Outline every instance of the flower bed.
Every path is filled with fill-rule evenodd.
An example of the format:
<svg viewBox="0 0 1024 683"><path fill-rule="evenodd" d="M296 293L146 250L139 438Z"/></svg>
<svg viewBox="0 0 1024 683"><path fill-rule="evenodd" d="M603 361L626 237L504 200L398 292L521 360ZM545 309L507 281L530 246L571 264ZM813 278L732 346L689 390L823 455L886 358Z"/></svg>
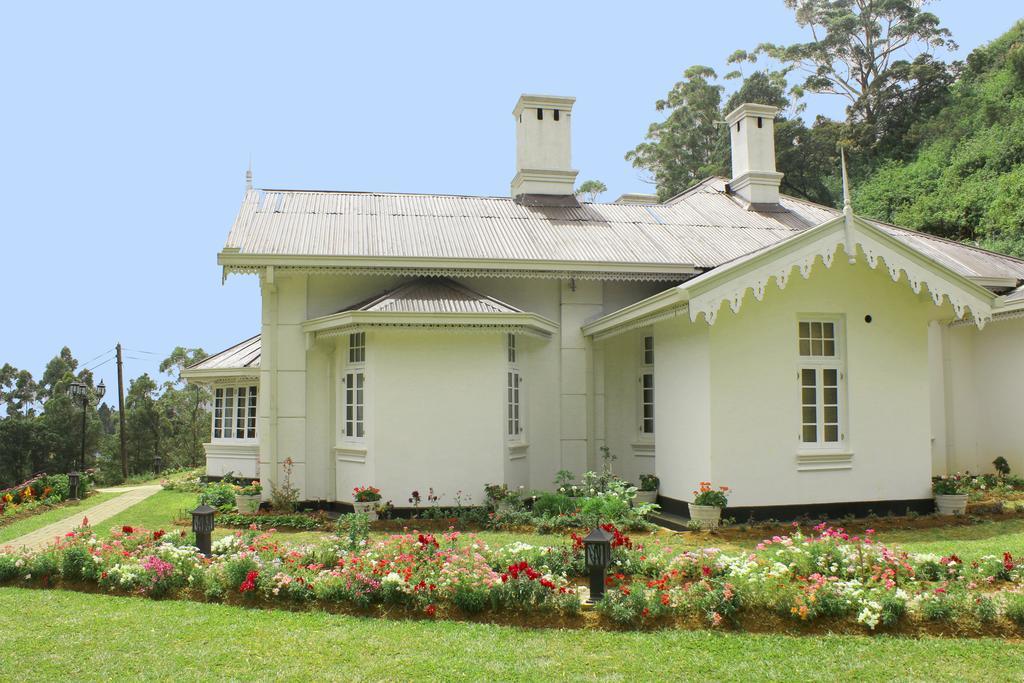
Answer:
<svg viewBox="0 0 1024 683"><path fill-rule="evenodd" d="M199 555L183 531L171 533L124 527L102 541L85 525L43 552L0 551L0 583L43 587L58 586L116 593L286 607L313 606L324 609L429 617L469 618L529 625L634 628L675 626L804 632L826 629L832 631L1024 635L1024 566L1009 553L964 564L955 556L907 555L875 542L871 532L856 536L824 525L805 535L799 531L765 540L750 552L729 554L710 548L678 553L655 547L643 548L610 524L613 549L607 592L595 611L581 613L584 566L581 537L553 547L517 543L492 548L474 534L401 532L372 543L354 514L344 522L344 533L314 545L290 546L279 543L273 532L242 531L215 541L210 559Z"/></svg>
<svg viewBox="0 0 1024 683"><path fill-rule="evenodd" d="M0 527L59 505L67 500L70 492L68 476L63 474L53 475L40 474L20 484L0 491Z"/></svg>

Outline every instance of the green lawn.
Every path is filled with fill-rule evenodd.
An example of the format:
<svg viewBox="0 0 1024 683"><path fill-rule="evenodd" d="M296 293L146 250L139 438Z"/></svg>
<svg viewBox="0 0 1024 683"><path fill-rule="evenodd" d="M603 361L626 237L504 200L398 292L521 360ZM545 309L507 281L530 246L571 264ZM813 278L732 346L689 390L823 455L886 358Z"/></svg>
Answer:
<svg viewBox="0 0 1024 683"><path fill-rule="evenodd" d="M125 525L143 527L150 530L171 529L173 521L182 517L190 518L188 514L196 505L197 494L168 490L162 490L116 515L95 525L95 530L98 536L105 537L109 536L111 528L119 528Z"/></svg>
<svg viewBox="0 0 1024 683"><path fill-rule="evenodd" d="M565 680L880 680L1019 680L1024 663L1024 645L997 640L910 639L858 636L795 637L688 631L618 632L571 630L537 630L455 622L383 620L316 613L250 610L218 605L104 596L60 591L1 588L0 613L18 615L16 626L0 629L0 671L21 672L35 680L210 680L517 680L538 681Z"/></svg>
<svg viewBox="0 0 1024 683"><path fill-rule="evenodd" d="M24 518L4 527L0 528L0 546L14 539L55 522L74 516L86 516L88 509L121 494L113 493L97 493L76 504L72 504L47 510L31 517Z"/></svg>

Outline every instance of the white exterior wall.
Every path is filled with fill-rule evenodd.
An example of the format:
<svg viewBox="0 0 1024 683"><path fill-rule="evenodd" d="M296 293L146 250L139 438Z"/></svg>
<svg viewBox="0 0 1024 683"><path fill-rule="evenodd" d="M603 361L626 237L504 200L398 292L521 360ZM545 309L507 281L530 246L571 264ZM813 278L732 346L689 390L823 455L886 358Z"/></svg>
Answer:
<svg viewBox="0 0 1024 683"><path fill-rule="evenodd" d="M711 481L735 489L729 504L744 506L922 499L930 497L931 455L931 417L929 403L928 321L950 311L933 305L926 290L916 296L904 281L894 284L883 269L870 270L862 259L853 267L840 260L828 270L818 262L808 281L794 275L784 291L770 284L761 303L749 298L737 316L725 309L710 330L711 402ZM839 451L853 454L849 469L798 471L800 412L798 382L797 320L816 315L842 315L846 370L845 405L847 446Z"/></svg>
<svg viewBox="0 0 1024 683"><path fill-rule="evenodd" d="M710 329L702 320L692 324L684 311L683 315L654 324L655 350L655 397L656 473L660 479L660 495L681 501L693 499L691 493L697 482L709 479L711 475L711 390Z"/></svg>
<svg viewBox="0 0 1024 683"><path fill-rule="evenodd" d="M604 365L603 379L604 383L603 405L604 443L617 458L613 465L614 473L637 485L640 473L655 473L655 436L642 433L640 375L642 364L642 345L644 336L654 336L654 328L648 327L622 334L599 343ZM655 406L657 411L658 401L658 384L656 375L655 388ZM656 414L655 419L655 429L657 434L660 425ZM658 359L655 351L655 373L657 373Z"/></svg>
<svg viewBox="0 0 1024 683"><path fill-rule="evenodd" d="M1024 392L1024 318L990 322L981 332L972 326L945 327L942 332L945 402L948 417L946 435L949 471L993 472L992 461L997 457L1005 457L1013 473L1024 473L1024 424L1020 407L1021 397Z"/></svg>
<svg viewBox="0 0 1024 683"><path fill-rule="evenodd" d="M506 355L504 334L400 330L376 332L373 336L373 358L367 369L367 382L372 388L372 404L368 413L367 432L374 434L366 458L373 461L374 480L361 483L378 485L385 499L394 500L397 506L406 506L410 492L417 489L426 501L427 491L431 486L444 504L453 504L455 492L462 491L464 500L482 502L484 485L504 480L505 440L504 436ZM350 491L339 491L339 497L349 501Z"/></svg>

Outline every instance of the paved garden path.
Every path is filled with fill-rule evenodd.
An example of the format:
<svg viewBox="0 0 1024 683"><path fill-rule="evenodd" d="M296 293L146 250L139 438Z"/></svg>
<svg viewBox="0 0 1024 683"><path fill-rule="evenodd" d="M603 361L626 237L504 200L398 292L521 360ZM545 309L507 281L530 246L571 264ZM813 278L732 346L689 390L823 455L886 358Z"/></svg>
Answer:
<svg viewBox="0 0 1024 683"><path fill-rule="evenodd" d="M82 517L87 517L92 526L109 518L136 504L161 490L161 485L145 485L141 486L98 489L99 492L123 492L121 495L82 511L73 512L70 516L0 545L9 545L15 548L25 547L29 549L43 548L57 537L61 537L81 524Z"/></svg>

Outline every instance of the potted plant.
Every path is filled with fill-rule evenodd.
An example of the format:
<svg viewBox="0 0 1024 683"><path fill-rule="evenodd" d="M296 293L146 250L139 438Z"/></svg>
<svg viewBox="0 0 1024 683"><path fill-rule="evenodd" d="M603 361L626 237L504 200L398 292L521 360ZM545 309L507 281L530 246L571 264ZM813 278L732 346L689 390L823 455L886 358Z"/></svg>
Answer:
<svg viewBox="0 0 1024 683"><path fill-rule="evenodd" d="M660 482L659 478L654 474L643 473L639 475L640 485L633 501L639 503L655 503L657 500L657 495Z"/></svg>
<svg viewBox="0 0 1024 683"><path fill-rule="evenodd" d="M717 490L713 489L710 482L700 482L698 490L693 491L694 501L688 504L690 519L699 524L701 528L710 529L717 528L720 522L722 510L727 506L727 500L730 490L728 486L720 486Z"/></svg>
<svg viewBox="0 0 1024 683"><path fill-rule="evenodd" d="M944 475L933 478L932 488L936 507L937 515L964 515L966 511L970 479L966 472L963 476L958 472L952 475Z"/></svg>
<svg viewBox="0 0 1024 683"><path fill-rule="evenodd" d="M235 486L235 504L239 513L246 514L253 514L257 512L261 503L262 493L262 488L258 479L245 486Z"/></svg>
<svg viewBox="0 0 1024 683"><path fill-rule="evenodd" d="M372 486L354 487L354 501L353 505L356 513L361 513L366 514L371 521L375 521L378 517L376 509L378 504L381 499L380 489Z"/></svg>

